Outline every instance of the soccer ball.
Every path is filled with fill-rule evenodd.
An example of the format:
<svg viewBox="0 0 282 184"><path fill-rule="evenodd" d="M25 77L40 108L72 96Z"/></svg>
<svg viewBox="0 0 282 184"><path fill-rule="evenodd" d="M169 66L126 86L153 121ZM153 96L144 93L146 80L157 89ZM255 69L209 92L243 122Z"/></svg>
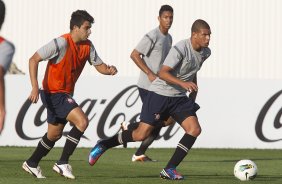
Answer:
<svg viewBox="0 0 282 184"><path fill-rule="evenodd" d="M256 177L257 173L258 170L256 165L253 161L249 160L241 160L237 162L234 168L234 176L240 180L243 181L253 180Z"/></svg>

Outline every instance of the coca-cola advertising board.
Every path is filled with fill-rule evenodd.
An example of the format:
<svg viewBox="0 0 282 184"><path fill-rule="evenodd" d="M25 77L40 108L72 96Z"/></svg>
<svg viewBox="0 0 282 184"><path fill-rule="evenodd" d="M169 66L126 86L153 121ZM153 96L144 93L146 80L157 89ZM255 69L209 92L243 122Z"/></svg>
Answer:
<svg viewBox="0 0 282 184"><path fill-rule="evenodd" d="M202 128L202 132L193 147L209 148L282 148L282 130L281 126L282 102L282 89L281 81L277 80L259 80L254 79L250 80L232 79L207 79L199 77L198 82L199 91L196 101L201 107L197 113L198 118ZM139 120L140 111L142 106L136 85L137 77L130 77L108 76L99 77L91 76L82 76L78 81L75 89L74 98L89 118L89 125L82 138L78 146L81 147L91 147L100 139L105 139L114 135L119 131L121 121L127 121L134 122ZM46 111L40 99L37 104L31 104L28 99L31 89L31 87L28 76L16 75L7 75L5 79L6 83L6 110L7 112L4 130L0 136L0 146L36 146L41 138L47 130L47 115ZM175 147L185 132L176 124L162 129L159 136L151 147ZM67 124L64 130L63 137L57 142L55 146L62 147L65 142L65 136L71 130L71 125ZM136 147L141 143L129 143L128 147Z"/></svg>

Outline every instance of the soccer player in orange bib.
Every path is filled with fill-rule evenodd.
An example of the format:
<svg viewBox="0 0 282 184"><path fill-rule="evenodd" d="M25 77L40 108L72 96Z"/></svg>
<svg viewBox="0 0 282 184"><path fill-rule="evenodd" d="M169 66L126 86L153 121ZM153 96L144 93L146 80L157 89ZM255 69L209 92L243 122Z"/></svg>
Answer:
<svg viewBox="0 0 282 184"><path fill-rule="evenodd" d="M94 18L89 13L84 10L78 10L72 13L70 23L70 32L54 39L36 51L29 61L29 68L30 78L32 86L32 90L29 97L32 103L37 103L40 94L43 103L47 110L47 116L48 128L47 133L43 136L33 154L22 165L23 169L38 178L46 178L43 175L39 165L40 160L52 149L56 141L61 138L64 127L68 121L74 125L67 136L65 145L60 159L53 165L53 170L64 177L71 179L76 179L72 173L72 169L68 159L72 155L89 123L88 118L72 97L74 92L75 84L79 77L87 61L94 66L97 71L105 75L115 75L117 71L116 67L105 64L98 55L94 46L88 38L91 33L91 26L94 22ZM39 62L43 60L49 60L43 81L43 89L39 90L37 76Z"/></svg>

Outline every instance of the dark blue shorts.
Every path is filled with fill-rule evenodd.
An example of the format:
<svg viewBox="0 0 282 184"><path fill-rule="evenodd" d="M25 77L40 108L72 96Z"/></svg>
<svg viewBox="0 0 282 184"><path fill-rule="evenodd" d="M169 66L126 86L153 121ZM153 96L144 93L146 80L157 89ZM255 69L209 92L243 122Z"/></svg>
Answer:
<svg viewBox="0 0 282 184"><path fill-rule="evenodd" d="M46 93L45 91L41 90L40 91L40 95L43 105L46 107L47 111L47 122L51 124L61 123L62 124L66 124L67 122L66 118L70 111L77 107L78 107L78 105L75 101L69 94L63 93Z"/></svg>
<svg viewBox="0 0 282 184"><path fill-rule="evenodd" d="M140 118L142 122L155 126L159 123L158 122L167 120L170 116L178 123L181 125L181 124L187 117L192 116L196 116L196 112L200 107L193 99L186 97L188 96L178 97L173 97L163 96L150 91L149 91L147 96L143 104L141 113Z"/></svg>
<svg viewBox="0 0 282 184"><path fill-rule="evenodd" d="M144 103L145 99L147 96L149 91L145 89L141 88L138 87L139 95L141 99L142 103Z"/></svg>

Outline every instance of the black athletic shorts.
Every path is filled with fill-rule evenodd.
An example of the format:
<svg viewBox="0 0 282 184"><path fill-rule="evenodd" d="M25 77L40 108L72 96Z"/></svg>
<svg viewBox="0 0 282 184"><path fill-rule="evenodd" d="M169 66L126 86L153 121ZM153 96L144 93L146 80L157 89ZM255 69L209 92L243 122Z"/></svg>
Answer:
<svg viewBox="0 0 282 184"><path fill-rule="evenodd" d="M142 103L144 103L145 99L146 98L149 91L145 89L141 88L138 87L139 95L141 99Z"/></svg>
<svg viewBox="0 0 282 184"><path fill-rule="evenodd" d="M147 96L146 97L142 107L140 118L142 122L147 123L153 126L157 125L159 121L165 121L171 116L177 123L181 124L187 117L192 116L196 116L196 112L200 107L193 99L186 97L188 96L176 97L170 97L157 94L153 92L149 91Z"/></svg>
<svg viewBox="0 0 282 184"><path fill-rule="evenodd" d="M72 97L72 96L66 93L48 93L42 90L40 90L40 95L43 105L46 107L47 111L47 122L51 124L60 123L62 124L66 124L67 122L66 118L70 112L72 110L77 107L78 107L78 105Z"/></svg>

